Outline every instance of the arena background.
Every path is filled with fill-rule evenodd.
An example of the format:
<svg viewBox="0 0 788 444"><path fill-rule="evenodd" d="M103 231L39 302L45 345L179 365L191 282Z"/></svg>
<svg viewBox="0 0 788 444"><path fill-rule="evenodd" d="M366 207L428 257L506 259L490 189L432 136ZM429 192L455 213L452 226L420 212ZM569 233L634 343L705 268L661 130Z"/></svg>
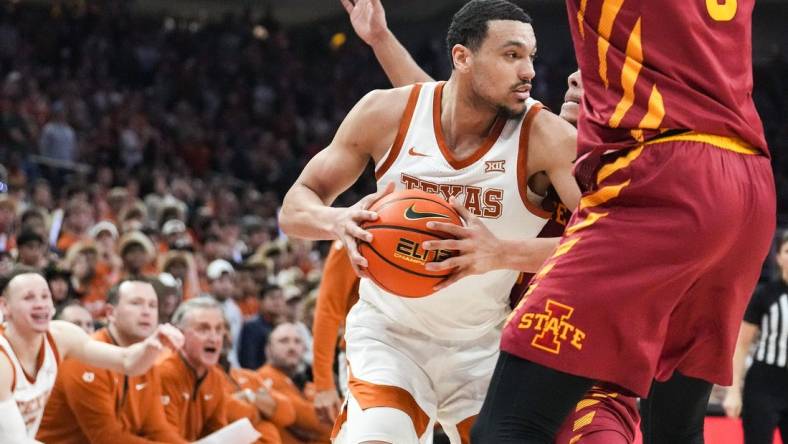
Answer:
<svg viewBox="0 0 788 444"><path fill-rule="evenodd" d="M0 180L9 186L7 200L14 200L16 217L11 223L0 222L0 232L12 235L22 227L22 210L32 207L36 187L46 183L52 197L47 210L46 236L52 244L47 261L68 268L64 252L56 249L62 213L75 193L86 192L91 203L91 224L112 213L107 197L113 187L127 190L131 204L148 196L172 196L190 230L197 254L206 237L216 233L224 243L219 254L247 259L259 251L237 251L235 241L242 243L247 221L261 221L268 232L266 249L278 241L275 214L282 197L308 159L327 144L345 113L366 91L389 86L371 51L356 37L338 0L243 1L239 0L120 0L48 1L0 1ZM788 227L788 35L785 31L788 3L784 0L759 0L755 6L753 46L756 103L764 123L771 151L778 192L779 226ZM436 78L448 78L449 70L443 40L452 13L464 2L454 0L384 0L390 27L424 68ZM575 69L563 2L556 0L518 2L532 15L540 48L533 94L553 109L560 109L567 75ZM76 149L44 152L41 140L47 123L61 111L76 137ZM288 259L306 272L318 270L326 245L321 242ZM724 432L709 442L740 442L736 423L720 418L710 423L710 433ZM145 198L144 230L154 240L162 238L160 212ZM340 203L352 203L371 189L369 180L342 196ZM720 415L718 396L709 407L710 415ZM767 262L762 279L773 277L775 267ZM227 227L237 229L237 236L225 235ZM12 265L15 258L6 253L2 259ZM202 274L205 264L198 261L197 271Z"/></svg>

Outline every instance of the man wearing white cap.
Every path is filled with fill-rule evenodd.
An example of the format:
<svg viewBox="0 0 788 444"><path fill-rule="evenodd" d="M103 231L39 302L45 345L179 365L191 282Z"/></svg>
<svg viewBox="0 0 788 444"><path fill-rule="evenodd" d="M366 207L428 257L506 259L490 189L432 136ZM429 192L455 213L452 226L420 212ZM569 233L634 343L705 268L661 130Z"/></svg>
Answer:
<svg viewBox="0 0 788 444"><path fill-rule="evenodd" d="M206 275L210 285L210 295L221 304L229 325L233 346L228 355L228 360L233 367L239 367L236 343L237 345L243 322L243 315L241 310L235 299L238 295L233 278L235 271L233 266L227 260L221 259L216 259L209 264L206 270Z"/></svg>
<svg viewBox="0 0 788 444"><path fill-rule="evenodd" d="M170 249L177 248L182 248L191 245L191 239L188 234L186 226L183 221L176 219L170 219L163 224L161 232L167 244Z"/></svg>

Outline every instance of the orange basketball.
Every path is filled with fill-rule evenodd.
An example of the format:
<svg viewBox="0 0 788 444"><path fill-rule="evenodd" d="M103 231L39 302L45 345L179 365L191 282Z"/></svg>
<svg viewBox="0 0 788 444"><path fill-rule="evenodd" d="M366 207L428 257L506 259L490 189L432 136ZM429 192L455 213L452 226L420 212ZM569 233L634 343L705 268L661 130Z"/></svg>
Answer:
<svg viewBox="0 0 788 444"><path fill-rule="evenodd" d="M425 269L425 265L430 262L439 262L455 255L456 251L444 250L425 251L421 246L425 241L454 238L447 233L428 229L426 223L432 221L462 225L461 218L448 202L436 195L419 190L409 190L390 194L371 205L370 210L377 212L379 216L377 220L365 223L361 226L373 235L372 243L359 242L359 251L368 261L367 271L372 280L388 292L405 297L417 298L426 296L434 292L433 287L449 275L451 271L432 272Z"/></svg>

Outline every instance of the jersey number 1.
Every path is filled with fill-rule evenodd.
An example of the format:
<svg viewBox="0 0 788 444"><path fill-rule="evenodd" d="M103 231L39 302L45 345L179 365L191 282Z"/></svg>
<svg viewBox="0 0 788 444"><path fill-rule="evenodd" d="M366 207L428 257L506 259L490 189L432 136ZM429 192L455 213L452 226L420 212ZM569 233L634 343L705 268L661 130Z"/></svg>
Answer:
<svg viewBox="0 0 788 444"><path fill-rule="evenodd" d="M729 21L734 18L737 11L737 0L725 0L722 4L718 3L718 0L705 0L707 10L711 18L716 21Z"/></svg>

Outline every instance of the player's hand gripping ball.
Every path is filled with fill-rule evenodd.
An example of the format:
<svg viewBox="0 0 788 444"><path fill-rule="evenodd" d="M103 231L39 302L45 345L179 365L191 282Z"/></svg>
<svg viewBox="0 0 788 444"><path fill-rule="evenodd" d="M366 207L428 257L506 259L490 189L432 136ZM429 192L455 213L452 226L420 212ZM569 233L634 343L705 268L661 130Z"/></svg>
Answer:
<svg viewBox="0 0 788 444"><path fill-rule="evenodd" d="M424 242L430 240L449 239L454 237L446 233L428 229L427 222L434 221L463 225L461 218L448 202L437 195L418 190L410 190L389 194L372 205L369 209L376 212L379 216L377 220L366 222L360 226L374 235L371 243L359 242L359 252L368 262L367 273L373 281L388 292L404 297L416 298L426 296L434 292L433 287L451 274L452 270L445 270L434 272L426 270L424 265L430 262L439 262L454 256L457 252L449 250L440 250L426 251L421 247Z"/></svg>

